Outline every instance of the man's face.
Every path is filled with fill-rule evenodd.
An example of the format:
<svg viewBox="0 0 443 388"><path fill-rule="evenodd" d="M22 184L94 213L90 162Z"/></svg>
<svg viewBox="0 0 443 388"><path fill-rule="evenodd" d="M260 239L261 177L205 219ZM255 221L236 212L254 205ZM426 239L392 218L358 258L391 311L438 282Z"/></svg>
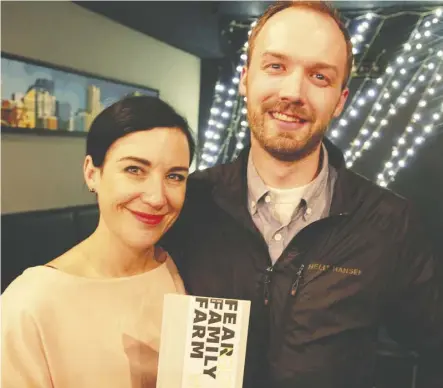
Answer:
<svg viewBox="0 0 443 388"><path fill-rule="evenodd" d="M347 56L346 43L342 33L332 18L309 9L293 7L283 10L270 18L256 37L255 44L251 55L249 68L243 70L240 86L240 92L247 97L248 120L251 130L251 147L261 147L278 160L291 161L302 159L316 150L320 145L330 120L341 113L349 91L341 89L345 77Z"/></svg>

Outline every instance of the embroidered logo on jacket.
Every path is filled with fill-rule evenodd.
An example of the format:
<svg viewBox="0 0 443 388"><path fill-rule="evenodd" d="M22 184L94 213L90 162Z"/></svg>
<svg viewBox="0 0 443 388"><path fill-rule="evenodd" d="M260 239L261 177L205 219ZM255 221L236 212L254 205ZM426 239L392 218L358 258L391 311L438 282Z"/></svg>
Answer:
<svg viewBox="0 0 443 388"><path fill-rule="evenodd" d="M356 268L352 268L333 266L325 264L324 264L313 263L308 266L308 270L315 271L330 271L339 273L347 275L359 276L362 272L360 269Z"/></svg>

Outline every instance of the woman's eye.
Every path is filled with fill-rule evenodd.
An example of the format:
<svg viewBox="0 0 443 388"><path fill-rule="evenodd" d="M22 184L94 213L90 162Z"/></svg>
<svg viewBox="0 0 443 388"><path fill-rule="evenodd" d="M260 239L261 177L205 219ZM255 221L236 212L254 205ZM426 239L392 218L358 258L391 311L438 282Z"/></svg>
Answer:
<svg viewBox="0 0 443 388"><path fill-rule="evenodd" d="M142 169L136 166L129 166L125 168L125 171L131 174L138 175L142 173Z"/></svg>
<svg viewBox="0 0 443 388"><path fill-rule="evenodd" d="M183 175L174 173L172 174L167 175L168 179L179 182L185 181L184 180L187 178Z"/></svg>

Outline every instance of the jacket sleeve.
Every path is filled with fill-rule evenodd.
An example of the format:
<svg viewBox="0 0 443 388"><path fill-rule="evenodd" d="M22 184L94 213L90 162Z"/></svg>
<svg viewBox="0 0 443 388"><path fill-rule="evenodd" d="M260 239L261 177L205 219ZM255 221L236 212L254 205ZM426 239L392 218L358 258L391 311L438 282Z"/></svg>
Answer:
<svg viewBox="0 0 443 388"><path fill-rule="evenodd" d="M416 351L419 356L417 388L443 388L443 278L442 263L443 257L429 240L421 222L414 210L408 205L399 221L404 222L398 235L394 237L397 258L395 267L390 279L390 295L386 306L385 323L391 337L401 345Z"/></svg>
<svg viewBox="0 0 443 388"><path fill-rule="evenodd" d="M1 377L1 388L33 388L37 387L42 388L53 387L47 362L42 345L40 333L36 323L29 311L24 306L17 302L14 293L9 293L7 288L2 296L1 301L1 314L2 318L1 327L1 362L2 366Z"/></svg>

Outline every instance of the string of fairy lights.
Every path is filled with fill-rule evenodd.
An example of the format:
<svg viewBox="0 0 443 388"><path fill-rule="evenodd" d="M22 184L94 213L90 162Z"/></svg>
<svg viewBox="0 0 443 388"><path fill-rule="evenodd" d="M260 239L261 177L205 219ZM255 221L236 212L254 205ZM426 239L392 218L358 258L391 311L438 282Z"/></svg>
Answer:
<svg viewBox="0 0 443 388"><path fill-rule="evenodd" d="M351 122L363 121L357 134L344 152L346 163L349 168L379 141L383 138L393 118L400 114L410 114L410 121L377 175L377 183L382 186L387 186L392 182L399 171L405 167L416 154L421 144L436 131L443 107L440 90L442 76L439 72L443 56L442 38L436 33L441 26L442 8L422 13L411 34L392 62L376 80L366 77L355 92L346 110L327 134L333 139L339 139L344 133L352 128ZM248 42L240 49L238 62L232 80L224 84L219 80L215 86L213 102L210 111L210 116L205 129L198 169L202 170L219 163L224 163L236 158L246 144L249 129L247 120L246 99L238 94L238 86L242 69L246 64ZM355 26L355 31L351 38L354 54L364 57L381 29L384 20L395 15L381 15L371 12L353 19L350 24ZM418 97L419 101L412 113L403 111ZM248 36L257 22L253 21L249 27Z"/></svg>
<svg viewBox="0 0 443 388"><path fill-rule="evenodd" d="M435 60L439 58L435 49L435 45L430 46L430 39L433 35L433 29L438 23L441 12L436 12L420 19L394 62L387 67L384 74L374 82L369 90L375 99L370 111L357 134L351 142L348 148L344 153L346 162L348 168L352 167L355 162L378 141L380 140L384 131L388 126L390 120L397 115L401 107L407 104L409 98L413 97L420 85L429 82L429 76L436 65ZM359 115L358 107L351 105L347 108L351 117L355 117ZM346 126L349 122L341 122L341 125ZM430 58L429 63L425 62Z"/></svg>

